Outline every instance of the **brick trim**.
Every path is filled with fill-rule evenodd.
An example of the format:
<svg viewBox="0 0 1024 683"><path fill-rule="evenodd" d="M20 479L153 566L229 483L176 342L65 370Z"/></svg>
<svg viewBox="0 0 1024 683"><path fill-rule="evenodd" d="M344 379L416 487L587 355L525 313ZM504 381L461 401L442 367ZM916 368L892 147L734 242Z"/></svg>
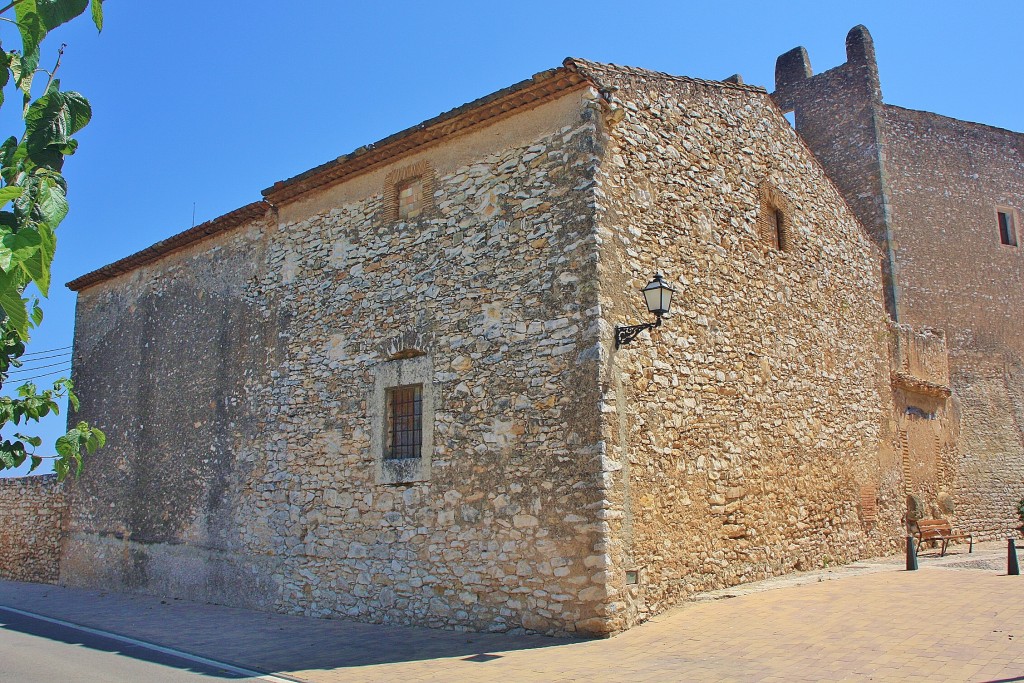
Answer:
<svg viewBox="0 0 1024 683"><path fill-rule="evenodd" d="M408 180L418 178L422 180L420 202L422 209L420 218L429 217L435 210L434 195L436 188L436 176L434 168L428 161L423 160L412 164L398 168L388 173L384 181L384 212L385 220L392 221L399 221L398 190L399 185Z"/></svg>
<svg viewBox="0 0 1024 683"><path fill-rule="evenodd" d="M756 229L762 244L765 248L786 252L792 250L792 232L790 225L792 218L792 204L776 187L767 181L763 181L758 188L758 197L759 203L756 224ZM782 224L778 225L776 213L781 214Z"/></svg>

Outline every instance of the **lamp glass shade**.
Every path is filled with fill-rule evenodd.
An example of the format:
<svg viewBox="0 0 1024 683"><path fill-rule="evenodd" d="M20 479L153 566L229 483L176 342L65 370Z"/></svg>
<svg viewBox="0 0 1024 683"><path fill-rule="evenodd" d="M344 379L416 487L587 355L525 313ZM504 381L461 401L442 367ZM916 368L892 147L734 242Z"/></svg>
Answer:
<svg viewBox="0 0 1024 683"><path fill-rule="evenodd" d="M662 275L657 274L648 285L643 288L642 292L644 296L646 305L650 313L660 317L668 313L671 305L672 296L675 290L671 287L663 280Z"/></svg>

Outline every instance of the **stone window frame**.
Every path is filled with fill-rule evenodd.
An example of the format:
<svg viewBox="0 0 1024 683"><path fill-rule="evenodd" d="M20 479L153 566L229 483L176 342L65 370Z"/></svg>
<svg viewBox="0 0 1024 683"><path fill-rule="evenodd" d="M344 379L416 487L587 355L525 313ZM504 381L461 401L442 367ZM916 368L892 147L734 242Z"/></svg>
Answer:
<svg viewBox="0 0 1024 683"><path fill-rule="evenodd" d="M391 485L429 481L430 477L434 446L435 401L432 360L426 353L393 358L380 362L370 370L373 380L372 394L368 403L371 428L370 443L375 465L375 477L378 484ZM421 417L421 445L418 457L396 459L388 457L388 433L390 421L388 395L390 389L420 385Z"/></svg>
<svg viewBox="0 0 1024 683"><path fill-rule="evenodd" d="M772 184L765 182L758 187L758 207L755 228L761 243L768 251L779 253L787 253L793 250L792 210L790 201Z"/></svg>
<svg viewBox="0 0 1024 683"><path fill-rule="evenodd" d="M399 215L400 210L399 193L403 187L407 187L411 183L420 181L420 194L419 201L421 208L417 215L408 220L420 220L429 216L435 208L434 199L434 194L436 190L436 176L434 168L429 162L424 160L392 170L385 176L384 185L384 208L386 219L390 221L407 221Z"/></svg>
<svg viewBox="0 0 1024 683"><path fill-rule="evenodd" d="M997 229L999 233L1000 246L1016 248L1020 244L1020 239L1018 231L1018 212L1013 207L1001 206L997 205L995 209ZM1008 233L1006 236L1010 241L1004 241L1004 236L1000 218L1001 214L1007 216L1008 222Z"/></svg>

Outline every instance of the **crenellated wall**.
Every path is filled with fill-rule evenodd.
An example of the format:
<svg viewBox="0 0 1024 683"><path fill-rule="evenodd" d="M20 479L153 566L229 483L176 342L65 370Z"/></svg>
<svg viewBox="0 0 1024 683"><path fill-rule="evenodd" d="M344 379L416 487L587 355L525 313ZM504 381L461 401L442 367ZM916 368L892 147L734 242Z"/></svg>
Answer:
<svg viewBox="0 0 1024 683"><path fill-rule="evenodd" d="M1024 251L1021 232L1024 203L1024 134L883 103L870 34L860 25L847 35L847 63L813 76L805 50L798 48L778 57L775 98L782 108L796 112L796 129L821 162L863 224L870 230L888 268L889 310L893 319L917 329L933 329L946 339L949 362L949 402L936 403L936 397L904 386L897 395L897 414L904 427L901 448L917 465L908 464L911 490L922 508L958 519L960 525L980 535L998 536L1016 526L1015 505L1024 495L1024 333L1019 319L1024 302ZM1002 244L997 211L1012 216L1016 229L1016 244Z"/></svg>

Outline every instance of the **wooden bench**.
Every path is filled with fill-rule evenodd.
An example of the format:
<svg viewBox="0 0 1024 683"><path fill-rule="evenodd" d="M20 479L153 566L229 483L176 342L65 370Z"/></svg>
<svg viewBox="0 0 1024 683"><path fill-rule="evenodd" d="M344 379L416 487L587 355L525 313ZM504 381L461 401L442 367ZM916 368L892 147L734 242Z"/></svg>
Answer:
<svg viewBox="0 0 1024 683"><path fill-rule="evenodd" d="M943 519L921 519L914 523L915 530L914 534L918 543L918 549L924 542L932 542L941 543L940 557L944 555L949 541L954 540L967 539L969 543L969 553L973 553L973 538L971 534L954 531L948 521Z"/></svg>

